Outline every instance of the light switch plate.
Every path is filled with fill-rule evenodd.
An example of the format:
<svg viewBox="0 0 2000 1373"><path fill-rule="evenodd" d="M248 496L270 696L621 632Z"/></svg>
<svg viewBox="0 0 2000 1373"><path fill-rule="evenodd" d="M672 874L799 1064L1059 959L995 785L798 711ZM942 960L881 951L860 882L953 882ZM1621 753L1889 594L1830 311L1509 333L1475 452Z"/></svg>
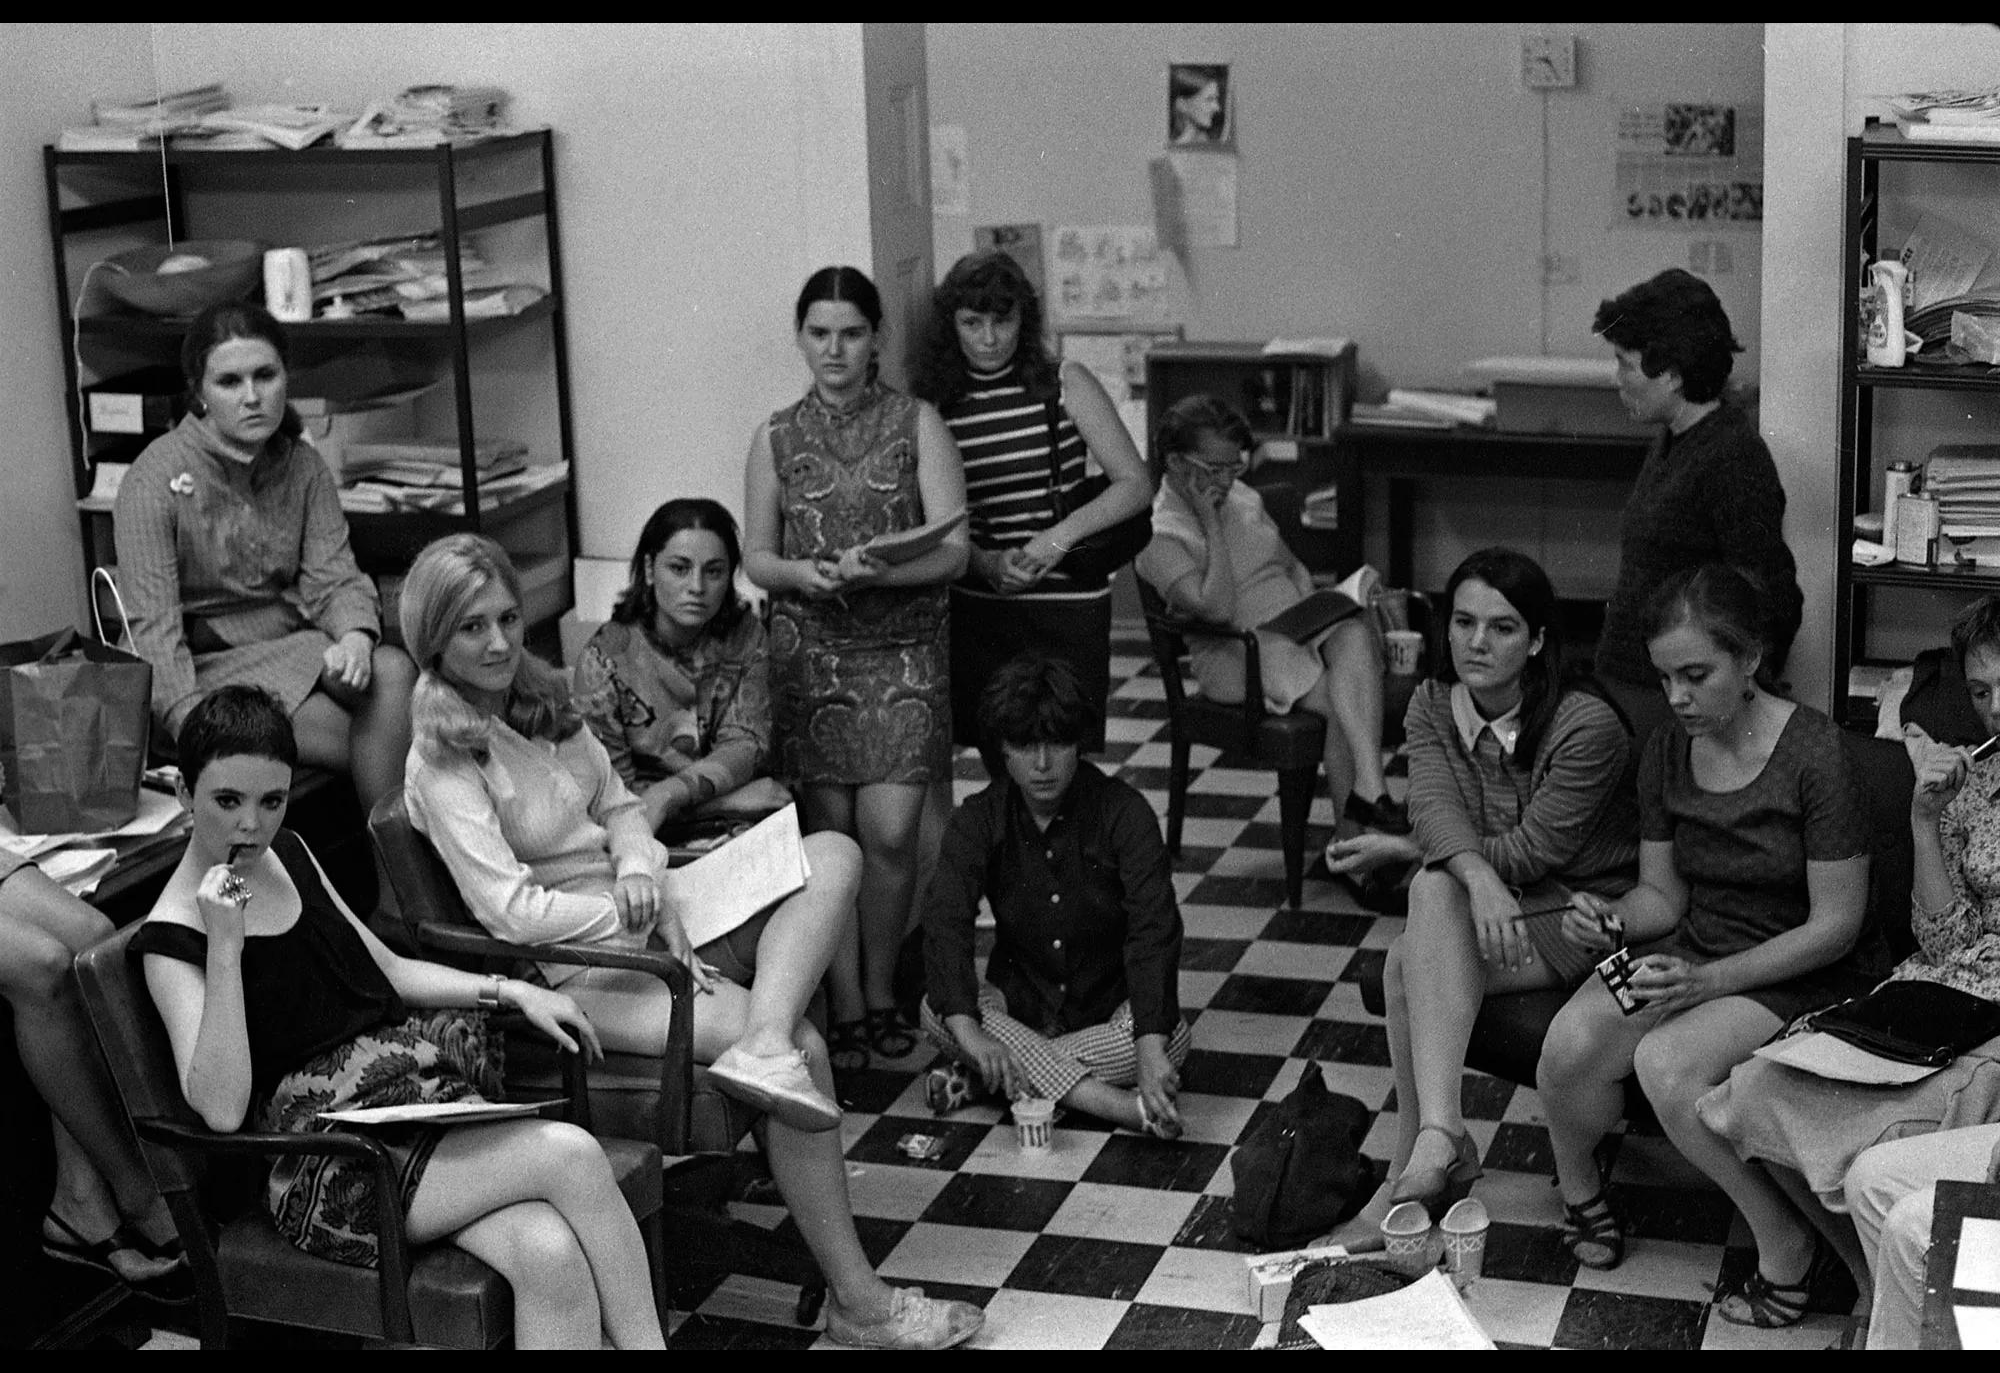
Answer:
<svg viewBox="0 0 2000 1373"><path fill-rule="evenodd" d="M1521 72L1524 86L1530 89L1567 89L1576 86L1576 38L1572 35L1531 35L1522 35L1521 50Z"/></svg>

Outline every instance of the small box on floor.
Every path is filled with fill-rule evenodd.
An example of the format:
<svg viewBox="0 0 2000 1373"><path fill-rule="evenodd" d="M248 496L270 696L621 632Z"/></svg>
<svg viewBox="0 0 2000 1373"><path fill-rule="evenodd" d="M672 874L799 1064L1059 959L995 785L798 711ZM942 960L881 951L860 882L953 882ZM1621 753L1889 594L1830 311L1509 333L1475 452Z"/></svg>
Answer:
<svg viewBox="0 0 2000 1373"><path fill-rule="evenodd" d="M1250 1312L1264 1323L1281 1320L1295 1277L1307 1264L1319 1260L1345 1259L1351 1257L1343 1245L1327 1245L1297 1250L1244 1256L1247 1269L1247 1293Z"/></svg>

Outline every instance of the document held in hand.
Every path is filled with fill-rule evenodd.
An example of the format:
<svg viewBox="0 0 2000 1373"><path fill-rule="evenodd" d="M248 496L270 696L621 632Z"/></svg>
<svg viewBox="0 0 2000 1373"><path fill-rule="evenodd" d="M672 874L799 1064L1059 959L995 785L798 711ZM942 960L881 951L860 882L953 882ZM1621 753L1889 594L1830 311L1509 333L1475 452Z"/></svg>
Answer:
<svg viewBox="0 0 2000 1373"><path fill-rule="evenodd" d="M681 917L691 948L728 934L757 913L803 889L809 874L796 805L786 807L692 863L667 873L667 897Z"/></svg>

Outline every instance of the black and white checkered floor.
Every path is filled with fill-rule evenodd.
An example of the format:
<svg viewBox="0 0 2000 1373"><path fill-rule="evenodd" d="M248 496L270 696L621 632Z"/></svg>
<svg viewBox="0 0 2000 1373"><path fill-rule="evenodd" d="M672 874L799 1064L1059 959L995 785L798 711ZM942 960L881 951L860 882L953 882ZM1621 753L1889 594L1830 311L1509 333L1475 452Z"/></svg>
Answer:
<svg viewBox="0 0 2000 1373"><path fill-rule="evenodd" d="M1187 929L1180 989L1195 1046L1183 1074L1187 1137L1171 1144L1066 1118L1050 1155L1023 1155L997 1107L974 1108L937 1122L922 1103L922 1070L932 1051L855 1075L844 1085L850 1183L864 1243L886 1278L981 1303L988 1315L977 1348L1248 1348L1261 1332L1246 1305L1244 1267L1227 1219L1230 1150L1265 1104L1280 1099L1316 1064L1331 1086L1380 1111L1365 1147L1384 1160L1393 1142L1395 1106L1384 1025L1363 1009L1356 977L1393 940L1401 921L1363 913L1343 886L1308 879L1302 912L1285 910L1272 774L1217 765L1213 750L1197 750L1184 846L1175 880ZM1711 1288L1748 1264L1747 1236L1728 1202L1661 1137L1624 1137L1613 1173L1632 1232L1626 1261L1610 1273L1578 1268L1561 1247L1546 1133L1533 1091L1468 1073L1466 1114L1488 1171L1475 1190L1494 1215L1483 1275L1466 1294L1470 1308L1496 1342L1533 1347L1680 1349L1826 1348L1846 1319L1823 1314L1790 1331L1747 1331L1710 1317ZM680 1294L672 1323L680 1347L806 1347L821 1337L791 1323L795 1289L735 1274ZM1167 765L1162 688L1142 638L1118 640L1106 761L1164 811ZM894 1145L910 1131L943 1135L947 1152L935 1162L911 1163ZM760 1223L785 1224L782 1208L759 1203L734 1208ZM984 784L976 756L960 762L960 796ZM1324 843L1331 813L1319 802L1313 844Z"/></svg>
<svg viewBox="0 0 2000 1373"><path fill-rule="evenodd" d="M929 1048L844 1079L850 1187L863 1243L885 1278L982 1304L988 1317L975 1348L1246 1348L1263 1330L1246 1305L1244 1264L1228 1223L1229 1151L1262 1109L1286 1095L1309 1067L1378 1113L1365 1148L1386 1160L1396 1122L1385 1027L1362 1008L1357 976L1394 938L1402 921L1363 912L1343 886L1308 878L1302 912L1285 910L1273 778L1198 749L1176 886L1186 925L1181 992L1195 1047L1183 1073L1186 1138L1169 1144L1071 1116L1058 1125L1049 1155L1023 1155L997 1107L975 1107L938 1122L921 1099ZM1711 1316L1712 1288L1745 1272L1747 1235L1728 1202L1660 1136L1625 1135L1612 1177L1631 1231L1625 1263L1609 1273L1582 1269L1562 1250L1546 1133L1535 1093L1486 1076L1466 1075L1466 1115L1488 1171L1475 1190L1493 1216L1483 1275L1466 1294L1472 1312L1496 1342L1523 1347L1679 1349L1824 1348L1842 1333L1845 1316L1817 1314L1793 1331L1746 1331ZM709 1273L682 1279L669 1327L679 1348L801 1348L826 1344L820 1333L792 1322L797 1289L753 1275ZM1167 768L1163 690L1141 637L1116 642L1107 762L1164 811ZM737 1215L763 1225L791 1227L753 1154L738 1157ZM912 1163L895 1145L909 1131L943 1136L942 1158ZM984 784L980 762L969 752L959 762L960 797ZM1318 802L1312 844L1327 838L1331 812ZM185 1342L160 1331L155 1346Z"/></svg>

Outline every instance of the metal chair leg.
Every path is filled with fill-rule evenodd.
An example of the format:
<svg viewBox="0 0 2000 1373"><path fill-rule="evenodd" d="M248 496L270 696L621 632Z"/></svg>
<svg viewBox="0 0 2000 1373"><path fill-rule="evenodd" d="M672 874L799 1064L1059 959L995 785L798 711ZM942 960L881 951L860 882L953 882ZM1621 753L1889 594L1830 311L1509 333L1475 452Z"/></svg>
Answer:
<svg viewBox="0 0 2000 1373"><path fill-rule="evenodd" d="M1287 894L1291 910L1298 911L1302 905L1302 891L1305 866L1305 839L1314 786L1318 769L1313 767L1280 770L1278 778L1280 809L1280 834L1285 866Z"/></svg>
<svg viewBox="0 0 2000 1373"><path fill-rule="evenodd" d="M1183 736L1175 735L1170 742L1170 766L1166 847L1170 857L1178 859L1181 849L1191 758L1191 742Z"/></svg>

